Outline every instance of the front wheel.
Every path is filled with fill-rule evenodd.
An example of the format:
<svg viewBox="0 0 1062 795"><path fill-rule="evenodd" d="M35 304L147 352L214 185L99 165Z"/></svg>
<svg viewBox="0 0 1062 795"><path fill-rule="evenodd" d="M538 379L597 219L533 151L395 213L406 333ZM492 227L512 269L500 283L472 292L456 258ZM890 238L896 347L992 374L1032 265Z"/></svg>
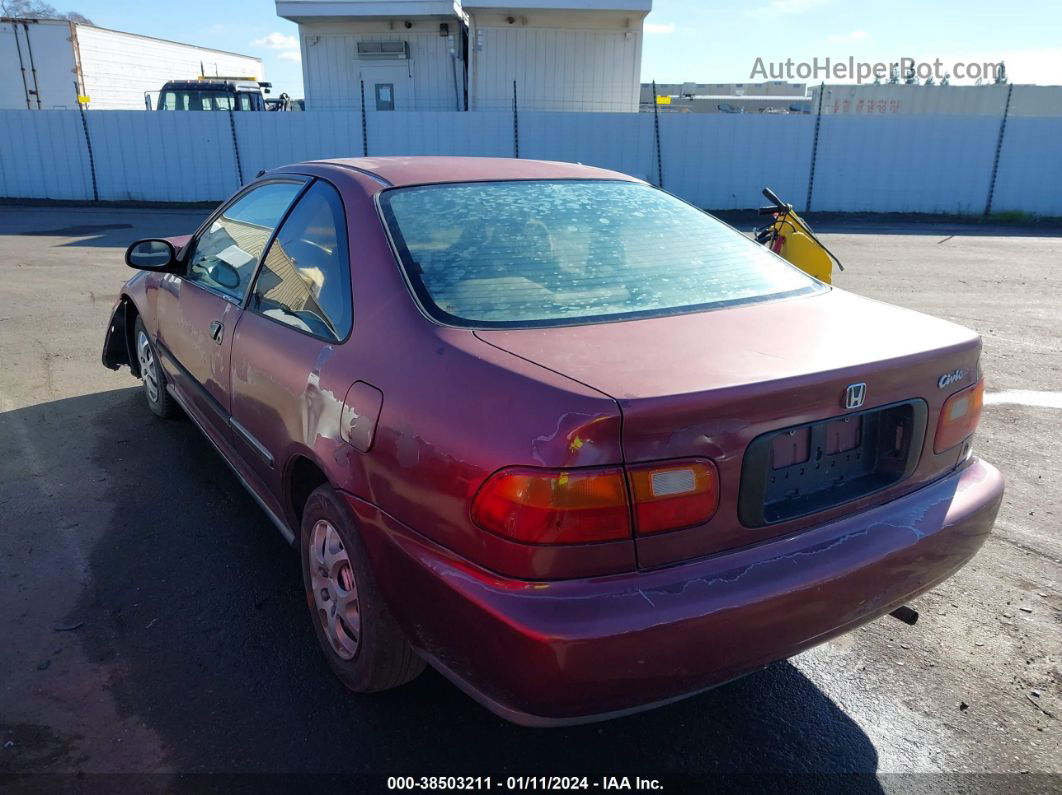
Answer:
<svg viewBox="0 0 1062 795"><path fill-rule="evenodd" d="M344 685L356 692L373 692L393 688L412 681L426 666L412 649L379 594L364 547L350 511L331 487L325 483L308 497L303 514L300 541L304 588L316 636L331 668Z"/></svg>
<svg viewBox="0 0 1062 795"><path fill-rule="evenodd" d="M137 316L134 328L134 342L146 399L151 411L161 418L169 418L175 415L176 409L173 399L166 390L164 377L154 348L147 333L141 318Z"/></svg>

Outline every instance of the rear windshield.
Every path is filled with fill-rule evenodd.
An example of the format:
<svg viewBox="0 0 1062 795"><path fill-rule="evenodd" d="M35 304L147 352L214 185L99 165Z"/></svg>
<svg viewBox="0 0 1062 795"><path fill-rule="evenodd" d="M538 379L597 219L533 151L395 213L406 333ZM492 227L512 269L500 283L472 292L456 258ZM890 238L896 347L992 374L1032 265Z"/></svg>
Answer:
<svg viewBox="0 0 1062 795"><path fill-rule="evenodd" d="M821 291L824 286L711 216L660 190L638 183L597 180L593 181L524 181L442 184L388 190L382 194L382 207L410 281L426 309L445 323L479 327L518 327L571 324L690 312L740 303Z"/></svg>

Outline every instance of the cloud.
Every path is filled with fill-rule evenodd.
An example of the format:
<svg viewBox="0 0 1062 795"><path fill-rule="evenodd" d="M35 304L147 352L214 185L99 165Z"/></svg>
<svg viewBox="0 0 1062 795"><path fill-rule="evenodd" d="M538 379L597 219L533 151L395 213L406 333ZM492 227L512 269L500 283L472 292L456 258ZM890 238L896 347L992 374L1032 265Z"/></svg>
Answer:
<svg viewBox="0 0 1062 795"><path fill-rule="evenodd" d="M993 64L1001 61L1005 63L1008 80L1016 84L1059 85L1062 81L1062 46L1051 48L1028 48L987 51L967 51L911 55L918 62L932 62L936 57L942 61L944 71L952 74L951 80L954 85L973 84L974 79L957 79L954 68L957 63L972 64ZM985 82L992 82L992 76L985 77Z"/></svg>
<svg viewBox="0 0 1062 795"><path fill-rule="evenodd" d="M826 38L827 42L834 44L853 44L870 38L870 34L863 30L854 30L846 34L829 34Z"/></svg>
<svg viewBox="0 0 1062 795"><path fill-rule="evenodd" d="M673 33L677 30L675 23L669 22L667 23L645 23L643 27L645 33L650 34L669 34Z"/></svg>
<svg viewBox="0 0 1062 795"><path fill-rule="evenodd" d="M1062 46L1053 48L1028 48L1013 50L1005 50L996 54L996 57L988 57L980 59L988 62L1003 61L1006 66L1008 80L1017 83L1030 83L1042 85L1056 85L1062 82ZM967 60L973 60L967 56Z"/></svg>
<svg viewBox="0 0 1062 795"><path fill-rule="evenodd" d="M794 15L806 13L828 4L832 0L771 0L766 5L752 9L749 13L756 15L772 15L777 14Z"/></svg>
<svg viewBox="0 0 1062 795"><path fill-rule="evenodd" d="M210 34L216 34L220 33L225 30L225 25L221 23L212 24L208 30Z"/></svg>
<svg viewBox="0 0 1062 795"><path fill-rule="evenodd" d="M289 51L280 52L279 59L294 62L301 63L301 53L298 51Z"/></svg>
<svg viewBox="0 0 1062 795"><path fill-rule="evenodd" d="M278 50L293 50L299 47L298 40L293 36L284 34L277 32L272 32L265 36L251 42L252 46Z"/></svg>

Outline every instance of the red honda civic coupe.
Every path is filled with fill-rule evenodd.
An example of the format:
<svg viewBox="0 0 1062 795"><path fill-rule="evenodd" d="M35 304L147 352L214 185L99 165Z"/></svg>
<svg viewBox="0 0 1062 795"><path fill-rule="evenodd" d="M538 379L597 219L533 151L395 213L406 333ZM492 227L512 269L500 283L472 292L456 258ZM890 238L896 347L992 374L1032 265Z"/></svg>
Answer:
<svg viewBox="0 0 1062 795"><path fill-rule="evenodd" d="M512 159L411 157L318 161L269 170L224 203L190 236L138 241L125 254L137 274L123 286L104 341L103 364L141 377L149 409L165 418L182 409L210 440L283 535L300 548L306 597L318 639L331 668L352 691L378 691L408 682L429 663L492 711L519 724L556 725L612 717L669 702L762 668L894 610L959 570L986 541L1002 498L1000 472L970 453L983 396L979 336L963 327L825 286L703 211L632 177L578 165Z"/></svg>

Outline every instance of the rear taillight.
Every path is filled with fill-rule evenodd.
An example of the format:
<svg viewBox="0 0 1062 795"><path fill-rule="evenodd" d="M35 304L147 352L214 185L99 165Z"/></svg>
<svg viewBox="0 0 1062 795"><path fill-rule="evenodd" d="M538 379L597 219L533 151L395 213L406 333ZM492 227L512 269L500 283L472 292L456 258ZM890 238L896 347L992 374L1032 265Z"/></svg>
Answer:
<svg viewBox="0 0 1062 795"><path fill-rule="evenodd" d="M972 386L955 393L946 400L942 408L934 441L934 452L939 454L955 446L974 433L980 417L983 404L984 382L983 377Z"/></svg>
<svg viewBox="0 0 1062 795"><path fill-rule="evenodd" d="M472 506L472 520L482 528L518 541L538 544L583 543L628 539L631 535L626 487L621 468L589 470L506 469L492 475L477 493Z"/></svg>
<svg viewBox="0 0 1062 795"><path fill-rule="evenodd" d="M473 500L471 518L481 528L524 543L541 544L577 544L628 539L632 538L631 511L623 469L617 467L600 469L550 470L525 468L509 468L497 472L486 481ZM711 461L692 460L634 465L627 472L634 501L635 526L640 534L655 533L689 527L707 521L717 510L719 494L717 471Z"/></svg>
<svg viewBox="0 0 1062 795"><path fill-rule="evenodd" d="M718 476L714 464L705 460L684 461L632 466L628 471L635 504L635 522L638 534L648 534L690 527L707 521L716 511L719 497Z"/></svg>

